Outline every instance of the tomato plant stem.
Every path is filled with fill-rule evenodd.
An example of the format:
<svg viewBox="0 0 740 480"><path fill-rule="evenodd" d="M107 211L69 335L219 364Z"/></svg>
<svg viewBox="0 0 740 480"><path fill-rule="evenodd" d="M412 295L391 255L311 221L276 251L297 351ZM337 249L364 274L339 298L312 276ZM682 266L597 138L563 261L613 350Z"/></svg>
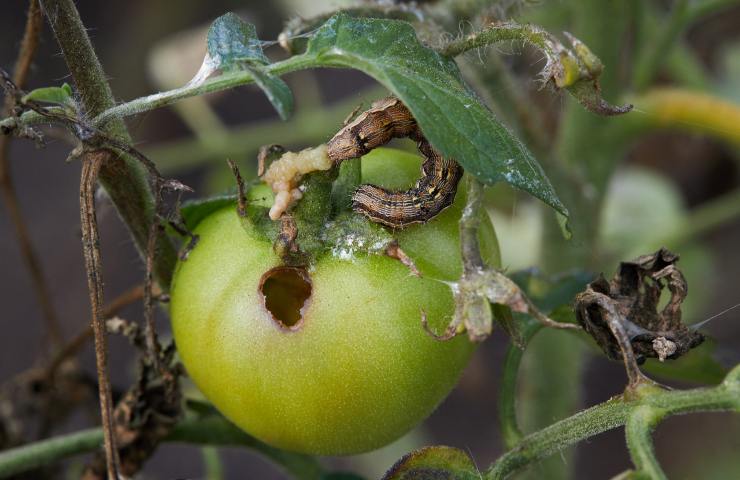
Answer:
<svg viewBox="0 0 740 480"><path fill-rule="evenodd" d="M324 469L314 458L306 455L285 452L262 443L237 428L220 416L212 414L183 419L170 433L164 441L217 446L243 446L254 450L270 459L297 479L304 480L317 480L323 476ZM102 428L91 428L41 441L0 452L0 478L7 478L73 456L91 452L98 449L103 438Z"/></svg>
<svg viewBox="0 0 740 480"><path fill-rule="evenodd" d="M632 438L632 453L639 468L651 471L651 461L644 438L638 442L637 436L645 434L641 430L646 424L654 426L660 419L668 416L703 411L729 411L740 412L740 367L736 367L728 374L723 383L715 387L681 391L658 390L653 387L628 398L621 396L585 410L524 437L515 447L500 457L486 473L485 478L489 480L506 478L530 464L541 460L582 440L631 422L628 433Z"/></svg>

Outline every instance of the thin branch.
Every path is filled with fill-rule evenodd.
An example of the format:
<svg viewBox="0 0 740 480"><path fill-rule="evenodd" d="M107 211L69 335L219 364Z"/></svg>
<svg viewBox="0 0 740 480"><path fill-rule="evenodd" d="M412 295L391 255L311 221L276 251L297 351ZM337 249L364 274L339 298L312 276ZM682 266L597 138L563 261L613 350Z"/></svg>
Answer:
<svg viewBox="0 0 740 480"><path fill-rule="evenodd" d="M45 279L39 258L32 244L29 231L21 211L18 199L10 173L8 153L12 136L1 136L0 141L0 187L5 205L10 219L15 228L17 238L22 257L30 274L36 295L46 323L46 331L52 343L56 348L62 342L63 336L51 299L50 289ZM38 0L32 0L29 4L26 24L13 74L13 82L20 88L24 88L38 43L43 20ZM12 95L6 95L5 103L0 116L8 115L11 111L15 101Z"/></svg>
<svg viewBox="0 0 740 480"><path fill-rule="evenodd" d="M96 450L103 440L103 433L101 428L93 428L36 442L0 452L0 478L8 478L18 474L38 468L68 457Z"/></svg>
<svg viewBox="0 0 740 480"><path fill-rule="evenodd" d="M629 398L617 397L601 404L580 412L523 438L517 446L500 457L485 474L485 480L504 479L532 464L587 438L623 425L627 422L630 413L640 406L646 406L662 411L666 416L705 411L729 411L740 412L740 366L736 366L727 376L722 384L712 388L677 391L660 390L652 386L645 386Z"/></svg>
<svg viewBox="0 0 740 480"><path fill-rule="evenodd" d="M239 169L236 163L232 160L228 158L227 162L235 178L237 185L237 212L240 217L246 217L246 201L244 181L242 177Z"/></svg>
<svg viewBox="0 0 740 480"><path fill-rule="evenodd" d="M109 480L118 480L120 468L115 440L112 412L112 399L107 370L107 336L104 319L102 314L103 300L103 291L102 268L100 254L100 241L95 210L95 190L98 174L103 162L109 159L110 153L106 151L94 151L82 156L82 170L80 190L80 208L83 246L92 313L92 323L95 341L95 353L99 386L100 408L104 433L104 445L106 457L108 476Z"/></svg>
<svg viewBox="0 0 740 480"><path fill-rule="evenodd" d="M639 474L643 474L651 480L666 480L666 476L656 459L651 434L654 428L663 417L663 412L650 406L639 406L630 413L625 424L625 431L627 443L633 462L636 467Z"/></svg>
<svg viewBox="0 0 740 480"><path fill-rule="evenodd" d="M481 218L481 207L483 192L483 185L471 176L466 183L467 189L467 201L459 222L461 247L461 254L465 273L472 273L477 270L484 268L484 264L481 254L478 239L478 234Z"/></svg>
<svg viewBox="0 0 740 480"><path fill-rule="evenodd" d="M451 41L439 52L444 56L451 58L472 50L507 41L518 41L533 46L545 56L546 63L540 74L543 84L551 82L558 89L565 89L588 110L599 115L618 115L626 113L632 109L632 105L614 106L609 104L602 98L598 80L603 70L603 65L597 56L592 53L588 47L576 38L566 32L565 34L573 48L567 48L554 36L538 26L508 21L489 25L462 38Z"/></svg>
<svg viewBox="0 0 740 480"><path fill-rule="evenodd" d="M80 350L93 336L92 321L71 340L58 351L52 360L49 365L49 376L52 378L56 371L63 362L77 354ZM120 310L129 305L142 299L144 293L143 286L139 285L128 290L112 300L102 311L102 317L106 320L117 314Z"/></svg>
<svg viewBox="0 0 740 480"><path fill-rule="evenodd" d="M156 371L160 371L160 345L157 337L154 314L153 285L154 283L153 272L156 254L156 245L158 234L163 229L158 221L153 221L150 226L150 230L147 245L145 279L143 292L144 304L145 333L147 352L149 359L154 366ZM155 211L159 211L162 200L161 198L162 192L158 190L155 193Z"/></svg>
<svg viewBox="0 0 740 480"><path fill-rule="evenodd" d="M485 264L481 254L478 238L481 217L484 213L481 209L483 186L475 177L469 176L466 185L466 203L459 222L463 274L458 281L454 292L455 312L453 319L447 326L443 334L434 336L441 341L448 340L465 331L471 341L478 342L485 340L491 333L493 325L492 304L504 306L515 312L527 314L546 326L554 328L580 330L580 326L572 323L556 322L540 311L515 282L498 270ZM425 315L422 311L422 324L426 325Z"/></svg>
<svg viewBox="0 0 740 480"><path fill-rule="evenodd" d="M504 360L498 404L499 423L503 441L507 448L514 448L523 436L518 423L516 406L517 400L517 380L520 366L524 352L524 348L534 336L542 328L544 324L529 319L521 328L521 346L517 345L512 341L508 346Z"/></svg>
<svg viewBox="0 0 740 480"><path fill-rule="evenodd" d="M122 118L166 106L182 99L221 91L244 85L254 83L254 76L247 70L240 70L222 74L198 84L188 84L182 87L136 99L116 106L112 106L101 112L92 120L95 125L106 125L111 122L117 122ZM282 61L274 63L264 67L266 73L279 75L316 66L316 60L313 56L297 55Z"/></svg>
<svg viewBox="0 0 740 480"><path fill-rule="evenodd" d="M740 412L740 366L736 366L719 386L682 391L678 390L661 390L648 385L629 398L617 397L560 421L544 429L526 436L516 447L500 457L484 475L485 479L503 479L533 463L541 460L582 440L625 424L630 414L645 406L655 411L663 411L665 417L696 412L731 411ZM320 478L323 470L312 457L286 452L264 444L238 429L218 415L206 414L195 418L187 418L179 423L164 440L171 442L185 442L203 445L242 445L252 448L266 456L300 479L313 480ZM0 479L75 455L93 451L98 447L103 435L100 428L75 433L37 442L0 453Z"/></svg>
<svg viewBox="0 0 740 480"><path fill-rule="evenodd" d="M178 423L163 441L168 442L179 442L203 445L242 446L252 449L268 458L299 480L319 480L324 475L324 470L314 457L283 451L267 445L243 432L219 415L207 414L191 418L187 418ZM93 428L48 439L0 452L0 478L5 478L71 457L96 450L103 439L102 428Z"/></svg>

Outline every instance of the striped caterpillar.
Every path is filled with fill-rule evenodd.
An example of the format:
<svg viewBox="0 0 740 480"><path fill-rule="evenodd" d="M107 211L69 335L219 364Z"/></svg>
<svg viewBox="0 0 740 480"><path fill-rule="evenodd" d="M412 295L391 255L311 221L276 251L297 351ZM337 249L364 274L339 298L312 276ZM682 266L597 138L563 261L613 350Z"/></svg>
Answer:
<svg viewBox="0 0 740 480"><path fill-rule="evenodd" d="M410 224L427 222L453 203L458 184L463 174L463 169L455 160L445 158L431 146L423 135L411 113L399 99L390 97L374 102L370 109L362 113L353 121L340 130L327 144L327 156L335 164L345 160L362 156L374 149L387 143L392 139L408 137L417 142L417 146L424 159L422 166L422 176L413 188L403 191L392 191L372 184L363 184L352 195L352 209L366 216L372 221L396 228L402 228Z"/></svg>

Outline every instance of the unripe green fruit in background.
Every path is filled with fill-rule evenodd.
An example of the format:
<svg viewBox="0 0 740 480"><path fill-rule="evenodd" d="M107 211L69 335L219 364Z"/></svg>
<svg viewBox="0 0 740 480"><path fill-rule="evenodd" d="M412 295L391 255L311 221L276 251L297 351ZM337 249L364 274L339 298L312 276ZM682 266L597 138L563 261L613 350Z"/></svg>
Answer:
<svg viewBox="0 0 740 480"><path fill-rule="evenodd" d="M307 269L273 269L282 265L268 240L260 240L241 223L234 206L217 211L202 221L195 230L201 239L187 260L178 264L171 291L171 315L176 345L187 371L204 395L232 422L264 442L287 450L324 455L352 454L376 449L398 438L426 418L453 387L475 348L464 335L445 342L435 340L421 327L422 308L435 331L442 331L455 311L449 284L461 276L458 223L465 200L463 181L454 204L430 222L394 232L401 248L415 263L423 277L413 276L407 266L387 256L359 254L348 260L326 253ZM421 158L397 150L377 149L362 160L362 181L392 188L408 188L419 176ZM495 234L487 217L481 228L481 246L485 259L494 266L499 264Z"/></svg>

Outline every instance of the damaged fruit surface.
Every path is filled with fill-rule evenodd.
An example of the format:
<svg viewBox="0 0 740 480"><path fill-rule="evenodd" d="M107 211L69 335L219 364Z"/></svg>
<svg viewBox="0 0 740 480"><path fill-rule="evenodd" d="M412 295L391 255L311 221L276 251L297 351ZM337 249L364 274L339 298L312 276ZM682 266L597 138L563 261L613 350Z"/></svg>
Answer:
<svg viewBox="0 0 740 480"><path fill-rule="evenodd" d="M201 239L187 260L177 266L171 296L171 315L177 347L190 376L210 401L230 420L262 441L288 450L327 455L351 454L379 448L404 434L428 415L451 390L476 347L463 336L442 343L434 339L421 326L422 309L432 328L442 331L454 313L451 285L461 274L458 223L466 196L462 188L454 204L428 223L386 233L415 265L420 277L405 263L384 253L395 249L374 249L361 230L345 232L308 266L285 266L270 241L251 231L250 223L239 218L234 204L220 209L202 221L195 230ZM414 155L381 148L362 159L362 181L397 189L413 185L420 173L420 159ZM498 266L498 249L491 223L485 218L480 234L485 260ZM356 223L339 219L350 228Z"/></svg>

